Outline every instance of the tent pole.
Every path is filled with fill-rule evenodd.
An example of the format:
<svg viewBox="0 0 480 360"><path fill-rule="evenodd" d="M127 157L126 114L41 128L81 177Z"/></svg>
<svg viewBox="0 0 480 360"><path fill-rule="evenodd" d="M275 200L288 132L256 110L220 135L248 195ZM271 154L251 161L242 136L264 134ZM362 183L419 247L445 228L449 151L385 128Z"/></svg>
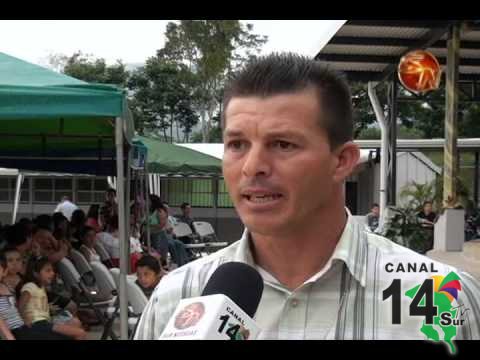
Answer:
<svg viewBox="0 0 480 360"><path fill-rule="evenodd" d="M145 216L145 223L146 229L147 245L148 251L150 254L151 248L150 230L149 221L150 210L149 201L150 197L149 176L150 176L147 169L146 164L145 167L144 175L145 185L145 205L146 209Z"/></svg>
<svg viewBox="0 0 480 360"><path fill-rule="evenodd" d="M119 231L120 249L120 265L119 288L120 318L120 339L124 340L128 340L128 307L126 281L127 272L126 251L125 243L127 238L125 220L125 206L126 202L125 197L124 166L124 158L123 123L121 118L117 116L115 123L115 129L117 173L117 179L116 183L117 187Z"/></svg>
<svg viewBox="0 0 480 360"><path fill-rule="evenodd" d="M23 178L24 178L23 174L19 172L17 176L16 183L15 196L14 201L14 205L12 217L12 224L15 224L19 205L21 192L21 186L23 182Z"/></svg>
<svg viewBox="0 0 480 360"><path fill-rule="evenodd" d="M212 179L213 179L213 195L215 222L215 232L218 237L218 201L219 181L219 177L215 175Z"/></svg>
<svg viewBox="0 0 480 360"><path fill-rule="evenodd" d="M127 155L127 160L126 169L127 167L125 182L125 220L126 218L125 225L126 241L124 245L125 246L127 269L127 273L130 273L131 269L130 258L130 203L131 185L132 171L131 167L133 151L133 148L129 148Z"/></svg>

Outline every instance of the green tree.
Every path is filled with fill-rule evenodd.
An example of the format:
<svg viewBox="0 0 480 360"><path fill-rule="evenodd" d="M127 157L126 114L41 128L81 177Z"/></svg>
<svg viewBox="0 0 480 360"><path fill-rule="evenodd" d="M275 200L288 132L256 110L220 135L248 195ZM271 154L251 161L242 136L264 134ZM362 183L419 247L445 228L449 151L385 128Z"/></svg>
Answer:
<svg viewBox="0 0 480 360"><path fill-rule="evenodd" d="M444 138L445 102L445 89L442 87L423 96L418 96L407 91L407 90L400 86L398 92L400 100L398 104L397 130L398 138ZM354 116L355 120L354 137L361 139L373 139L379 137L379 132L371 125L377 122L368 96L366 83L351 83L352 98L354 107ZM459 92L458 137L480 137L480 104L469 102L466 93ZM388 113L386 86L381 85L377 90L380 102L383 106L386 117Z"/></svg>
<svg viewBox="0 0 480 360"><path fill-rule="evenodd" d="M51 58L51 61L56 62L56 67L61 67L61 62L65 60L62 72L65 74L84 81L92 83L97 83L112 84L124 88L128 80L129 74L121 60L117 60L116 64L112 65L107 65L104 58L96 58L92 55L84 54L80 51L67 58L62 58L62 56L58 54Z"/></svg>
<svg viewBox="0 0 480 360"><path fill-rule="evenodd" d="M194 76L194 96L196 108L201 117L202 129L202 138L204 142L208 142L212 124L211 120L219 107L218 95L219 89L222 89L226 77L239 65L259 53L261 47L267 40L266 36L261 36L251 33L254 27L250 24L244 25L238 20L182 20L177 23L171 21L167 26L165 47L158 51L158 56L163 57L178 63L186 64Z"/></svg>
<svg viewBox="0 0 480 360"><path fill-rule="evenodd" d="M193 102L192 77L187 67L183 64L173 62L160 56L148 58L144 67L139 68L133 72L128 82L128 86L133 94L131 104L132 110L137 120L136 125L137 130L140 134L151 133L158 136L160 131L165 141L173 141L173 129L175 125L177 129L177 139L180 139L178 128L183 129L187 139L192 127L198 122L198 118L192 106ZM167 129L171 129L168 135Z"/></svg>
<svg viewBox="0 0 480 360"><path fill-rule="evenodd" d="M378 138L380 138L380 129L370 126L376 123L376 117L368 97L367 84L355 82L350 84L352 96L354 119L354 139L376 139L377 133L378 130Z"/></svg>

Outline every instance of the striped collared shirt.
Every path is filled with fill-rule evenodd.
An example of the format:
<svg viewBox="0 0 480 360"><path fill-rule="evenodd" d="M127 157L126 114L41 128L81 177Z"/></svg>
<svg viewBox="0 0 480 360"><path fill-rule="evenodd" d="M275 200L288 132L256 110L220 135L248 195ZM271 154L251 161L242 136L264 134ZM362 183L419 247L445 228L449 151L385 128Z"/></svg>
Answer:
<svg viewBox="0 0 480 360"><path fill-rule="evenodd" d="M461 306L457 311L465 323L457 328L455 339L480 339L480 283L469 275L400 246L381 236L365 231L362 225L355 220L347 210L348 218L346 225L332 256L323 269L292 292L266 271L255 264L250 247L250 233L246 230L240 240L222 250L181 267L164 277L157 287L143 313L134 339L158 339L175 309L180 299L199 296L211 275L220 264L232 261L244 262L257 268L264 281L264 291L254 319L261 329L259 339L426 339L426 328L422 328L423 316L413 316L408 313L413 299L404 294L433 275L447 276L452 270L459 275L462 288L458 293L458 299L452 303L452 307ZM384 296L385 290L391 286L395 279L401 279L400 288L396 296L400 298L401 324L392 324L392 297ZM444 330L433 324L433 330L442 338ZM437 277L435 284L442 280Z"/></svg>

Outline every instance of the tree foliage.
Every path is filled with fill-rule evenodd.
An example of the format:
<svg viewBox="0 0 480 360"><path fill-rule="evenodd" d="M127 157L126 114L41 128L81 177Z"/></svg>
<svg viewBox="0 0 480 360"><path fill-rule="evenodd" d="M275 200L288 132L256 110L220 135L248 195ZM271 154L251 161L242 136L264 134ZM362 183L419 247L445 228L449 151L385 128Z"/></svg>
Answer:
<svg viewBox="0 0 480 360"><path fill-rule="evenodd" d="M177 63L185 64L193 75L195 107L200 115L202 124L202 141L208 142L212 123L212 119L220 104L219 99L219 93L223 88L226 77L235 69L245 61L259 53L261 47L267 40L265 36L260 36L252 33L253 28L251 24L244 25L238 20L182 20L177 23L171 21L167 26L165 47L158 51L158 56Z"/></svg>

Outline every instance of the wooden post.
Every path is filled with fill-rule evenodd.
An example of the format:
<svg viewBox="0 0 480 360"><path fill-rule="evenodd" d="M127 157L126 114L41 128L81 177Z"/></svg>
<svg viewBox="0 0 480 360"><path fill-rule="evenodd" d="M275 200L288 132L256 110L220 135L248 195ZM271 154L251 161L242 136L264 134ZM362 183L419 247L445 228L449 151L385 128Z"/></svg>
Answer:
<svg viewBox="0 0 480 360"><path fill-rule="evenodd" d="M460 40L460 27L454 24L449 30L447 45L447 61L446 84L445 135L444 158L444 173L443 196L444 208L454 208L457 204L457 185L456 180L458 173L458 151L457 147L458 129L457 125L458 111L458 78L459 62Z"/></svg>

